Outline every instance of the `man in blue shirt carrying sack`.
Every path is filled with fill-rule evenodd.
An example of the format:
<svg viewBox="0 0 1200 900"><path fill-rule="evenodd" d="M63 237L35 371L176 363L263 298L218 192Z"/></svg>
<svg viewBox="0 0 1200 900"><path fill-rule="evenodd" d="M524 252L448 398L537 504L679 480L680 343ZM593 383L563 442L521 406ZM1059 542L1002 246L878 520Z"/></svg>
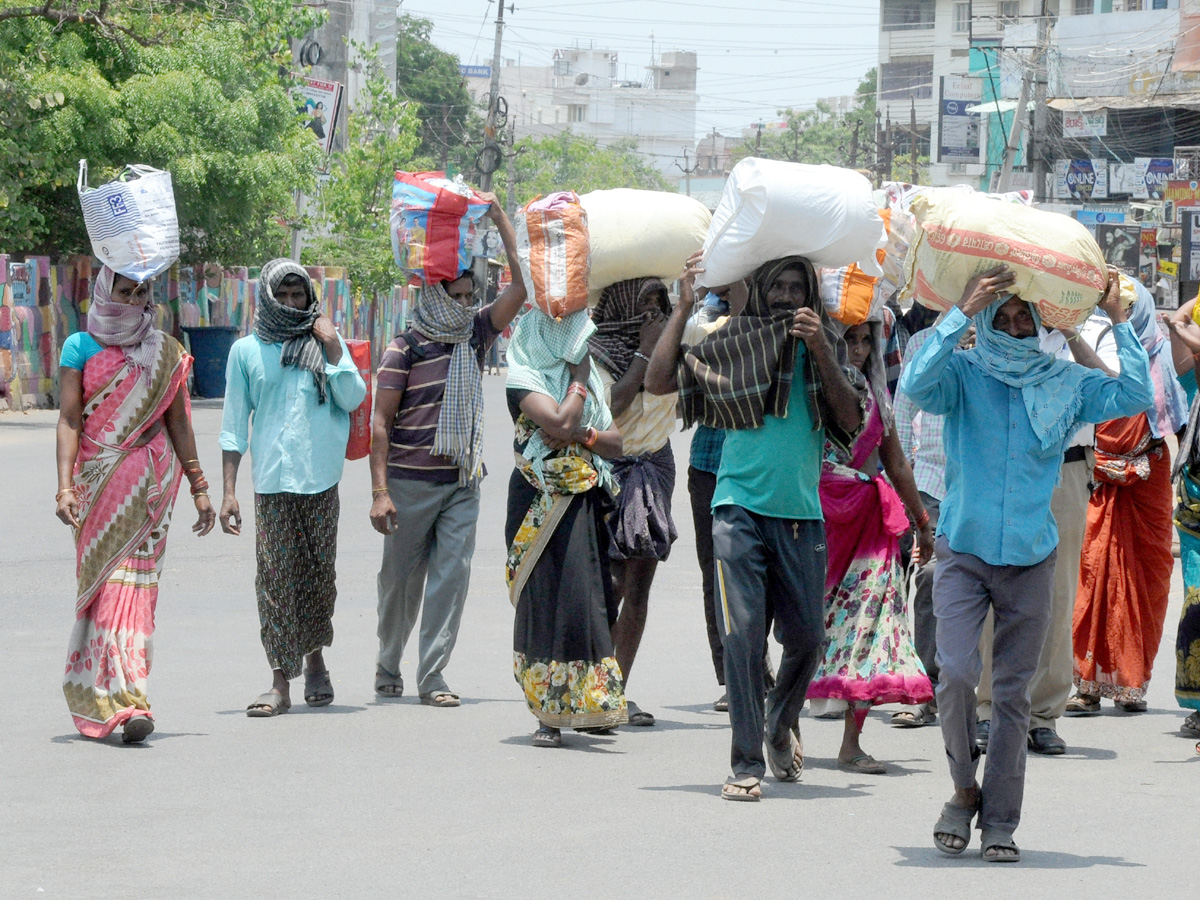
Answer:
<svg viewBox="0 0 1200 900"><path fill-rule="evenodd" d="M1100 305L1113 322L1122 368L1118 379L1041 352L1037 336L1040 320L1034 307L1010 292L1015 276L1003 265L972 278L959 300L906 368L899 386L924 411L945 417L946 487L937 532L934 592L939 670L937 699L955 793L934 828L934 845L947 854L960 855L969 843L971 823L978 813L984 860L1015 863L1021 856L1012 836L1020 820L1030 708L1029 688L1050 621L1058 533L1050 505L1065 450L1078 426L1141 413L1153 402L1148 358L1121 307L1118 274L1110 269L1108 287ZM981 671L980 636L989 606L994 616L992 723L983 784L976 782L979 753L975 738L976 687ZM954 354L960 335L974 320L977 346Z"/></svg>

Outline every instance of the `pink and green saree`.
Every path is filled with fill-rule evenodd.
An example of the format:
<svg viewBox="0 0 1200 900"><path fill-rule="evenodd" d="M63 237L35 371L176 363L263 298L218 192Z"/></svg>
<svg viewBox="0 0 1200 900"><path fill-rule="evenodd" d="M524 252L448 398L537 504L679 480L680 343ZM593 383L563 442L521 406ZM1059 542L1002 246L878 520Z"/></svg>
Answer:
<svg viewBox="0 0 1200 900"><path fill-rule="evenodd" d="M176 341L163 335L152 366L145 370L131 366L122 347L110 346L89 359L83 370L83 425L73 484L79 509L80 526L76 532L78 586L75 625L71 636L64 677L64 692L77 730L87 737L103 738L135 716L150 715L145 686L152 659L152 640L158 581L171 514L183 472L162 420L177 392L184 387L191 360Z"/></svg>

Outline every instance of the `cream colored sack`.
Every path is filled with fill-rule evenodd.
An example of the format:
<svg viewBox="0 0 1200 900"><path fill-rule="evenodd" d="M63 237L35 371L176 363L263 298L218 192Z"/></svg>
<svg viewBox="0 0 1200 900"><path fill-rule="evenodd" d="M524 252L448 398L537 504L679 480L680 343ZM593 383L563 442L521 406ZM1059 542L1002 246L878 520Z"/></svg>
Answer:
<svg viewBox="0 0 1200 900"><path fill-rule="evenodd" d="M687 258L701 249L711 218L709 211L697 200L678 193L631 189L596 190L578 198L587 215L591 254L589 285L592 305L596 302L602 289L623 280L639 277L657 277L668 283L682 276Z"/></svg>
<svg viewBox="0 0 1200 900"><path fill-rule="evenodd" d="M1107 281L1107 268L1102 252L1084 225L1069 217L954 189L930 189L913 198L910 209L917 221L917 233L905 263L906 283L901 298L912 298L928 307L942 311L957 303L968 281L977 274L1004 263L1017 275L1012 291L1036 306L1046 328L1082 325L1103 294Z"/></svg>

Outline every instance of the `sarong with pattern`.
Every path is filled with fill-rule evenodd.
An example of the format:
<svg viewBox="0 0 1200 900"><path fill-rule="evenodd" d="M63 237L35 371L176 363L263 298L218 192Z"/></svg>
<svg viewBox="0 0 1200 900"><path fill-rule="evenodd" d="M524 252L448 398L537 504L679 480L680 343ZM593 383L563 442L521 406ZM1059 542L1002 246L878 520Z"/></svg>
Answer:
<svg viewBox="0 0 1200 900"><path fill-rule="evenodd" d="M336 598L336 565L337 531L340 508L338 485L313 495L289 493L255 494L257 571L256 591L263 646L272 669L281 669L285 678L291 679L301 675L304 656L331 644L333 637L332 617Z"/></svg>
<svg viewBox="0 0 1200 900"><path fill-rule="evenodd" d="M78 586L75 624L69 645L63 688L77 730L86 737L103 738L136 715L149 715L146 682L152 659L152 640L158 583L173 506L183 472L161 421L185 381L192 361L177 342L165 335L148 382L143 371L129 366L121 347L109 347L89 359L83 370L83 424L73 483L79 510L80 526L76 532Z"/></svg>

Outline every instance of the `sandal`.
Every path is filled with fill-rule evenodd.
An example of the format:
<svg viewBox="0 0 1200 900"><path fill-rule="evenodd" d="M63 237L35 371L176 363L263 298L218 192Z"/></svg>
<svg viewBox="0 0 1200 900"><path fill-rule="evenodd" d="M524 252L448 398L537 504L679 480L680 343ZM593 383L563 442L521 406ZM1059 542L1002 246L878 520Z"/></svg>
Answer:
<svg viewBox="0 0 1200 900"><path fill-rule="evenodd" d="M761 800L762 793L761 788L761 779L754 776L744 776L740 778L732 775L722 786L721 795L724 800L747 802L757 802Z"/></svg>
<svg viewBox="0 0 1200 900"><path fill-rule="evenodd" d="M981 841L981 857L985 862L1002 863L1020 862L1020 851L1012 837L1011 833L992 827L986 827L982 830ZM1001 854L997 853L989 854L988 850L1001 850L999 849L1010 850L1014 852Z"/></svg>
<svg viewBox="0 0 1200 900"><path fill-rule="evenodd" d="M972 821L981 808L979 804L973 807L964 807L952 802L946 802L943 807L939 818L934 827L933 837L936 848L947 855L961 855L969 844ZM964 843L962 847L955 847L942 838L946 835L962 839Z"/></svg>
<svg viewBox="0 0 1200 900"><path fill-rule="evenodd" d="M1186 717L1180 727L1180 731L1186 736L1193 737L1200 737L1200 711L1192 713Z"/></svg>
<svg viewBox="0 0 1200 900"><path fill-rule="evenodd" d="M1148 707L1147 701L1140 699L1139 700L1117 701L1115 705L1127 713L1138 713L1145 712Z"/></svg>
<svg viewBox="0 0 1200 900"><path fill-rule="evenodd" d="M1074 716L1090 716L1099 714L1101 710L1100 700L1099 696L1078 693L1068 699L1065 708L1065 715Z"/></svg>
<svg viewBox="0 0 1200 900"><path fill-rule="evenodd" d="M402 697L404 688L403 679L399 674L393 675L382 668L377 666L375 677L374 691L377 697L387 699L396 699Z"/></svg>
<svg viewBox="0 0 1200 900"><path fill-rule="evenodd" d="M800 780L804 764L802 745L795 732L787 732L788 743L786 750L779 750L768 742L768 763L772 773L776 779L782 782L796 782Z"/></svg>
<svg viewBox="0 0 1200 900"><path fill-rule="evenodd" d="M931 708L929 704L922 704L911 709L903 709L893 714L890 721L893 726L908 728L916 728L936 724L937 714Z"/></svg>
<svg viewBox="0 0 1200 900"><path fill-rule="evenodd" d="M138 715L129 719L124 723L122 731L122 742L126 744L141 743L154 731L154 723L147 715Z"/></svg>
<svg viewBox="0 0 1200 900"><path fill-rule="evenodd" d="M868 754L859 754L848 760L838 760L837 767L841 770L857 774L872 775L887 775L887 766Z"/></svg>
<svg viewBox="0 0 1200 900"><path fill-rule="evenodd" d="M453 707L457 707L461 705L459 696L449 691L436 691L429 693L420 695L420 700L423 705L445 708Z"/></svg>
<svg viewBox="0 0 1200 900"><path fill-rule="evenodd" d="M656 721L653 715L640 709L634 702L627 700L628 725L638 727L645 727L654 726Z"/></svg>
<svg viewBox="0 0 1200 900"><path fill-rule="evenodd" d="M713 703L713 710L719 712L728 712L729 706L728 696L727 693L723 693L720 698Z"/></svg>
<svg viewBox="0 0 1200 900"><path fill-rule="evenodd" d="M322 707L330 705L333 701L334 694L328 669L317 672L305 671L305 682L304 697L306 705L310 707Z"/></svg>
<svg viewBox="0 0 1200 900"><path fill-rule="evenodd" d="M278 692L272 690L262 694L247 707L247 717L274 717L287 712L291 705L289 700L285 700Z"/></svg>
<svg viewBox="0 0 1200 900"><path fill-rule="evenodd" d="M532 744L534 747L549 748L557 748L562 746L562 739L560 729L554 727L542 725L532 734Z"/></svg>

